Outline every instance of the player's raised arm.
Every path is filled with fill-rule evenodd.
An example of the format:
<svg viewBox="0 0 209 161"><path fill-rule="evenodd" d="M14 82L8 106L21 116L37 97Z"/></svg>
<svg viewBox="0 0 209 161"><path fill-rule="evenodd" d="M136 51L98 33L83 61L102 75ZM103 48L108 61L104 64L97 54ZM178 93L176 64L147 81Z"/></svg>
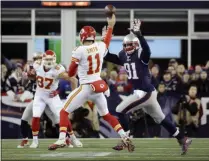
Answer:
<svg viewBox="0 0 209 161"><path fill-rule="evenodd" d="M140 55L140 58L144 64L148 64L149 62L150 57L151 53L149 46L147 42L141 33L140 29L141 25L141 21L139 19L135 19L132 25L132 28L130 30L132 33L136 35L140 42L142 49L142 51Z"/></svg>
<svg viewBox="0 0 209 161"><path fill-rule="evenodd" d="M106 56L105 55L104 60L118 65L123 65L118 56L118 55L108 52L110 51L108 49Z"/></svg>
<svg viewBox="0 0 209 161"><path fill-rule="evenodd" d="M107 29L106 26L103 27L102 32L102 41L106 44L106 48L108 49L112 36L113 29L116 22L116 19L114 14L113 14L111 19L109 18L107 18L108 25ZM119 57L115 54L110 53L109 50L108 50L104 58L104 60L118 65L122 65L122 63L120 61Z"/></svg>
<svg viewBox="0 0 209 161"><path fill-rule="evenodd" d="M114 14L113 14L111 18L107 18L107 20L108 26L106 30L106 26L104 27L102 32L103 34L102 33L103 37L103 41L106 45L106 48L108 48L111 40L112 36L113 29L116 22L116 18Z"/></svg>
<svg viewBox="0 0 209 161"><path fill-rule="evenodd" d="M71 85L72 90L76 89L78 85L78 80L74 77L69 77L68 74L65 69L62 65L57 65L55 68L57 72L58 78L59 79L63 79L68 81L72 84Z"/></svg>

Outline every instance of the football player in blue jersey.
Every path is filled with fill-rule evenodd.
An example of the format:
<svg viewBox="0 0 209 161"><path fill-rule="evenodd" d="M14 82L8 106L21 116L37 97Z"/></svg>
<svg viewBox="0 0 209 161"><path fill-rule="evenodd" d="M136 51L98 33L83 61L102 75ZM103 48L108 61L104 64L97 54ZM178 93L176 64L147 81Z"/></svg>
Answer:
<svg viewBox="0 0 209 161"><path fill-rule="evenodd" d="M186 137L184 137L170 120L166 119L157 100L157 92L152 83L151 82L151 75L149 70L148 65L150 58L151 52L148 44L145 39L142 35L140 31L141 21L136 19L133 23L130 29L131 33L125 36L123 42L123 50L120 51L118 55L112 54L109 51L105 57L105 60L116 64L124 66L128 74L128 79L133 86L134 90L133 94L128 97L117 106L116 111L117 112L126 114L130 112L135 110L142 109L153 118L155 122L163 126L172 136L176 138L182 149L182 155L186 153L190 144L191 144L192 140ZM124 149L124 144L119 144L115 147L112 148L116 150L120 150Z"/></svg>

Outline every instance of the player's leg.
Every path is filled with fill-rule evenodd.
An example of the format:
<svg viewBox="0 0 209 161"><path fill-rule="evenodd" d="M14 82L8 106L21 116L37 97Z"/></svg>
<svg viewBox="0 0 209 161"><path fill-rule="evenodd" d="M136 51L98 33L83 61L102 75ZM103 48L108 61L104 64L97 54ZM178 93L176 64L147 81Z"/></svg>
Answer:
<svg viewBox="0 0 209 161"><path fill-rule="evenodd" d="M68 130L66 134L66 145L71 148L71 147L75 146L73 147L80 147L84 146L82 144L77 138L74 133L72 128L71 123L69 124L68 125L67 131ZM54 115L54 117L56 117L55 120L58 120L58 128L59 126L60 116L60 112L62 109L64 104L63 103L60 99L60 97L58 97L57 100L58 103L59 101L59 106L57 107L59 111L59 118L57 118L57 116Z"/></svg>
<svg viewBox="0 0 209 161"><path fill-rule="evenodd" d="M153 93L152 91L152 96L150 98L148 102L150 104L142 109L154 119L156 123L161 124L171 135L177 139L179 143L182 147L182 154L185 154L187 150L189 145L191 144L191 140L187 138L184 138L184 137L179 131L173 123L168 119L167 119L163 113L161 108L157 100L157 93L155 90Z"/></svg>
<svg viewBox="0 0 209 161"><path fill-rule="evenodd" d="M58 141L51 145L48 149L50 150L54 150L58 148L63 147L63 145L66 145L65 140L65 138L67 131L68 128L72 129L72 125L68 117L68 115L81 106L82 106L87 99L89 94L89 90L88 85L82 85L76 89L70 93L70 94L64 104L64 106L62 110L60 112L60 132Z"/></svg>
<svg viewBox="0 0 209 161"><path fill-rule="evenodd" d="M23 113L21 120L21 125L20 125L22 137L23 138L20 145L17 146L17 148L24 148L22 147L27 146L29 145L28 140L28 134L30 127L29 129L29 125L28 122L32 119L32 115L33 101L31 101L26 107Z"/></svg>
<svg viewBox="0 0 209 161"><path fill-rule="evenodd" d="M53 113L48 106L46 106L45 111L45 113L50 120L51 120L53 125L55 125L57 136L59 133L59 119L60 119L57 115L53 114ZM72 145L70 140L70 136L67 132L66 141L66 145L69 147L73 147L73 145ZM59 111L58 111L59 113L61 112ZM61 108L60 109L61 111Z"/></svg>
<svg viewBox="0 0 209 161"><path fill-rule="evenodd" d="M47 116L52 122L52 124L57 125L55 124L59 124L59 115L60 109L58 109L58 106L56 110L56 105L59 104L59 98L57 103L54 102L56 101L50 100L52 102L49 107L48 103L46 106L45 111L44 111ZM55 108L55 111L53 111L50 109L53 108ZM51 105L52 106L54 107L52 107L50 108ZM51 104L55 103L54 104L54 105ZM57 113L54 113L55 112Z"/></svg>
<svg viewBox="0 0 209 161"><path fill-rule="evenodd" d="M40 118L43 113L45 109L46 104L45 103L43 100L45 98L41 98L44 96L40 97L42 96L35 96L33 103L33 113L32 126L33 142L30 146L30 148L37 148L38 146L38 136L40 128Z"/></svg>
<svg viewBox="0 0 209 161"><path fill-rule="evenodd" d="M51 120L53 125L55 125L57 133L58 135L59 131L59 117L53 114L53 113L48 106L46 106L45 111L44 111L47 117Z"/></svg>
<svg viewBox="0 0 209 161"><path fill-rule="evenodd" d="M63 103L58 95L54 97L49 99L50 100L46 103L48 104L48 108L45 109L46 113L55 125L58 133L59 133L59 129L60 113L61 109L62 111ZM66 145L69 147L73 147L73 145L77 147L82 147L82 143L78 140L74 134L74 133L71 126L68 126L68 130L66 134ZM72 139L72 144L71 142ZM71 137L71 141L70 139ZM76 143L78 144L75 144Z"/></svg>
<svg viewBox="0 0 209 161"><path fill-rule="evenodd" d="M128 149L130 152L134 151L134 146L131 141L127 135L124 131L121 125L117 119L112 115L109 112L107 105L107 101L103 93L97 93L99 94L94 94L90 97L91 99L95 104L98 110L98 114L99 112L100 116L102 116L104 120L108 122L118 134L119 134L123 141L122 144L118 145L112 148L116 150L121 150L125 148L123 147L128 147Z"/></svg>
<svg viewBox="0 0 209 161"><path fill-rule="evenodd" d="M148 100L149 100L151 96L151 92L149 93L142 91L138 90L133 93L133 94L129 96L119 104L116 108L116 112L126 114L132 111L134 111L144 107L144 106L148 105Z"/></svg>

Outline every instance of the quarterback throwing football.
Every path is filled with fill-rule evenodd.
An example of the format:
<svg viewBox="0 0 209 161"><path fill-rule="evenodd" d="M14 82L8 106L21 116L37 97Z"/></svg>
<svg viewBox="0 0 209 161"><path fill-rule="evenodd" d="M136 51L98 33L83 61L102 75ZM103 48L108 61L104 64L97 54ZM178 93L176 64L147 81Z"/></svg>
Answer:
<svg viewBox="0 0 209 161"><path fill-rule="evenodd" d="M57 141L49 147L49 150L54 150L65 145L65 138L67 126L71 125L68 119L68 115L81 106L88 100L92 100L95 104L98 110L98 112L103 119L107 121L121 137L124 145L131 153L134 149L134 146L124 131L117 119L109 113L106 99L104 94L108 95L109 90L107 84L102 80L100 76L103 60L110 42L112 35L113 28L115 24L115 14L112 17L107 19L108 25L107 33L104 39L104 42L100 41L101 42L95 42L96 32L94 28L90 26L85 26L81 29L80 34L80 40L83 46L80 46L73 51L72 60L71 64L69 68L69 76L71 77L75 75L78 70L80 86L71 93L68 97L63 108L60 113L60 133L58 141Z"/></svg>

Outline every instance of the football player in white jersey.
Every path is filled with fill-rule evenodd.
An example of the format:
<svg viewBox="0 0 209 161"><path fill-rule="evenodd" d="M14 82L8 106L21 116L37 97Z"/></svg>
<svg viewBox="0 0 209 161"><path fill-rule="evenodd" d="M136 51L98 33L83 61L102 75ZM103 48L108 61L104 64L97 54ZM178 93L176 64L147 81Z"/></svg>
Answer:
<svg viewBox="0 0 209 161"><path fill-rule="evenodd" d="M55 94L58 87L59 79L64 79L70 81L72 86L72 89L76 88L77 84L77 80L74 76L70 78L62 65L58 64L56 64L56 54L51 50L47 50L43 55L42 61L35 61L33 65L36 75L37 86L33 103L33 112L32 125L33 141L31 145L30 144L30 148L37 148L38 146L38 134L40 126L40 118L42 114L45 109L46 105L50 110L53 114L55 118L59 118L59 113L61 109L63 104L61 100L60 99L59 95ZM75 138L77 137L71 137L71 141L77 143L77 145L82 146L82 144ZM70 136L74 136L73 132L72 135ZM72 130L71 128L70 131Z"/></svg>
<svg viewBox="0 0 209 161"><path fill-rule="evenodd" d="M35 78L36 76L35 72L33 68L33 64L36 60L37 61L41 62L43 53L39 52L35 52L33 56L33 61L26 64L24 68L23 77L25 81L25 85L26 89L28 86L28 90L34 94L35 94L36 88L36 82ZM16 147L19 148L23 148L27 146L29 146L28 135L30 129L29 127L29 123L32 119L33 115L33 101L31 101L27 106L24 111L21 120L21 124L20 126L21 132L23 139L22 139L20 144ZM59 117L56 117L49 108L45 108L45 113L56 127L58 130L59 128ZM68 136L67 138L66 136L66 141L68 146L70 147L72 146L70 141ZM58 94L57 93L56 91L52 91L50 95L52 97L53 97ZM76 88L76 86L74 85L75 87L73 88ZM76 81L75 83L77 84ZM75 144L74 146L76 146Z"/></svg>
<svg viewBox="0 0 209 161"><path fill-rule="evenodd" d="M124 131L117 119L109 113L106 99L104 93L107 95L109 94L109 90L107 84L100 77L103 60L110 42L112 35L113 28L115 24L115 14L112 17L107 19L108 25L108 31L104 39L104 42L100 41L101 42L95 42L96 33L95 29L90 26L85 26L81 29L80 34L80 40L83 46L80 46L73 51L71 64L69 68L68 74L70 77L75 76L77 70L78 74L80 86L72 92L68 97L63 108L60 113L60 133L58 141L57 141L48 148L50 150L54 150L61 147L66 144L65 139L67 128L71 124L68 119L68 115L81 106L88 100L90 100L94 102L97 108L100 115L103 119L107 121L121 137L123 142L126 146L130 152L134 151L134 146Z"/></svg>

